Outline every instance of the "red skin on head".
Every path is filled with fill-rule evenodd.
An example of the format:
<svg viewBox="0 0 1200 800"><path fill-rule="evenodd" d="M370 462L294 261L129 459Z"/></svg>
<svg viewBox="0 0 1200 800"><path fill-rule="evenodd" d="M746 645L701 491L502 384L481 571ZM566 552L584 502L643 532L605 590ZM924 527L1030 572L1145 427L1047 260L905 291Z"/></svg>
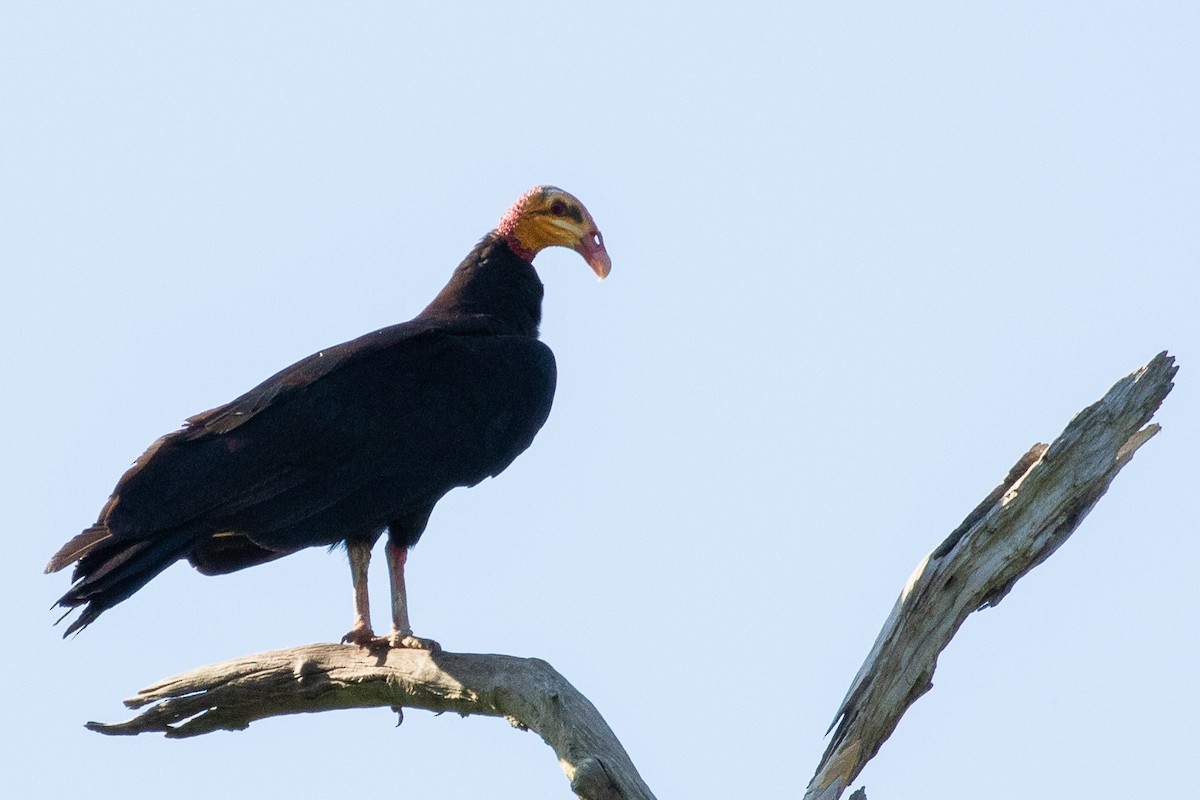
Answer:
<svg viewBox="0 0 1200 800"><path fill-rule="evenodd" d="M531 262L535 253L522 245L515 235L515 228L527 201L532 197L541 193L547 186L539 185L530 189L520 196L509 208L502 217L497 227L497 231L512 251L520 257Z"/></svg>

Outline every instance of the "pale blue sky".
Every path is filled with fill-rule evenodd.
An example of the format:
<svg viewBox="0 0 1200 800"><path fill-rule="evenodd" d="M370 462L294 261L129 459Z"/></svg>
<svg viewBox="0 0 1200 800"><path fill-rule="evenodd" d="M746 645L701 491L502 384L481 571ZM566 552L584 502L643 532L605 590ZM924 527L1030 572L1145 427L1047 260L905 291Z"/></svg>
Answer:
<svg viewBox="0 0 1200 800"><path fill-rule="evenodd" d="M461 4L452 10L375 3L7 3L0 10L0 332L7 343L1 455L8 549L0 573L7 695L6 793L16 797L307 797L367 789L429 797L565 798L570 792L548 747L500 721L409 713L400 729L383 709L278 719L192 741L100 738L81 723L125 718L120 700L161 676L255 651L337 638L351 622L346 558L316 550L222 579L175 567L72 641L60 641L48 608L68 582L40 571L59 544L91 522L121 472L156 437L310 352L414 315L522 190L546 181L578 194L600 223L614 266L602 285L574 253L551 250L536 260L547 289L543 335L559 359L559 390L549 422L531 449L498 479L445 498L409 563L414 627L454 650L543 656L597 703L660 798L798 797L825 746L824 731L912 567L984 496L1031 443L1056 436L1074 414L1163 348L1179 356L1177 387L1158 416L1165 430L1139 453L1073 539L994 610L972 617L941 660L933 692L919 701L861 779L872 798L1163 797L1192 782L1199 714L1196 508L1200 355L1200 8L1195 3L677 4ZM373 584L377 611L387 608L382 563Z"/></svg>

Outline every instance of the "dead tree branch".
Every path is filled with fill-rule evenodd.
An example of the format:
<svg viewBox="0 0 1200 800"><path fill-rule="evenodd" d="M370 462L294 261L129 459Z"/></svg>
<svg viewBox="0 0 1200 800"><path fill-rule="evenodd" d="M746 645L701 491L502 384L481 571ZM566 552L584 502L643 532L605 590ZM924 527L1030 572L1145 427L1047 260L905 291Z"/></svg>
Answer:
<svg viewBox="0 0 1200 800"><path fill-rule="evenodd" d="M1147 424L1171 388L1175 361L1164 352L1118 383L1099 402L1081 411L1052 445L1035 445L954 532L921 562L909 580L835 716L833 737L807 790L805 800L837 800L892 733L906 709L931 687L937 659L970 612L998 604L1020 578L1051 555L1076 529L1137 449L1159 430ZM515 726L536 731L554 750L577 795L588 800L652 800L652 795L612 731L591 703L544 661L500 655L461 654L335 645L313 645L261 654L193 670L143 690L125 704L142 712L124 723L88 723L90 729L115 736L157 731L179 739L220 730L237 730L266 717L343 708L401 707L505 717Z"/></svg>
<svg viewBox="0 0 1200 800"><path fill-rule="evenodd" d="M1101 400L1079 413L1051 445L1038 444L1022 457L1005 479L947 539L922 560L910 578L836 714L832 739L805 794L806 800L837 800L889 737L907 708L930 688L938 656L971 612L998 604L1019 579L1050 556L1075 531L1137 449L1159 430L1158 425L1146 425L1172 387L1175 359L1162 352L1142 368L1117 383Z"/></svg>
<svg viewBox="0 0 1200 800"><path fill-rule="evenodd" d="M255 720L273 716L348 708L391 707L399 713L402 707L503 717L516 727L536 731L554 751L576 794L587 800L653 800L653 795L637 772L628 755L594 706L545 661L502 655L466 654L385 648L372 650L355 646L319 644L259 654L201 668L159 682L126 701L127 707L144 710L125 723L88 723L88 729L111 735L130 735L159 731L172 738L185 738L215 731L244 729Z"/></svg>

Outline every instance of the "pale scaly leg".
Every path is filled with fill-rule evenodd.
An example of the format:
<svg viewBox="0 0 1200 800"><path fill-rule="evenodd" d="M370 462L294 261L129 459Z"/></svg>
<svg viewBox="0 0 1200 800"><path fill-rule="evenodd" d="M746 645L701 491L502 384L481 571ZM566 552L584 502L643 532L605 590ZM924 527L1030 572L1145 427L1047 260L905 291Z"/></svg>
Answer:
<svg viewBox="0 0 1200 800"><path fill-rule="evenodd" d="M371 625L368 588L368 569L371 557L371 543L365 542L347 541L347 553L351 570L354 594L355 612L354 628L342 637L341 642L365 646L375 638Z"/></svg>
<svg viewBox="0 0 1200 800"><path fill-rule="evenodd" d="M440 651L440 645L434 640L413 636L409 619L404 572L407 556L408 548L402 545L398 545L389 539L385 547L391 583L392 609L393 624L389 642L392 647L428 650L434 652Z"/></svg>

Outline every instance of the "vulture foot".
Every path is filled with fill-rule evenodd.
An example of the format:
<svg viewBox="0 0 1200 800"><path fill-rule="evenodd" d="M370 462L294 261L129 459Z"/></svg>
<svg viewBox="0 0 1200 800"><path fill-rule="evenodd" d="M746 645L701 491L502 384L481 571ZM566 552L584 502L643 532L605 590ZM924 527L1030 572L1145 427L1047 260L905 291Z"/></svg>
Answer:
<svg viewBox="0 0 1200 800"><path fill-rule="evenodd" d="M369 625L360 624L356 624L354 628L345 634L341 639L341 643L346 644L352 644L362 646L368 646L372 643L378 641L378 637L376 637Z"/></svg>
<svg viewBox="0 0 1200 800"><path fill-rule="evenodd" d="M417 637L411 634L402 634L398 632L393 632L388 638L389 647L395 648L416 649L429 651L433 653L437 653L441 651L441 647L439 643L431 639Z"/></svg>

